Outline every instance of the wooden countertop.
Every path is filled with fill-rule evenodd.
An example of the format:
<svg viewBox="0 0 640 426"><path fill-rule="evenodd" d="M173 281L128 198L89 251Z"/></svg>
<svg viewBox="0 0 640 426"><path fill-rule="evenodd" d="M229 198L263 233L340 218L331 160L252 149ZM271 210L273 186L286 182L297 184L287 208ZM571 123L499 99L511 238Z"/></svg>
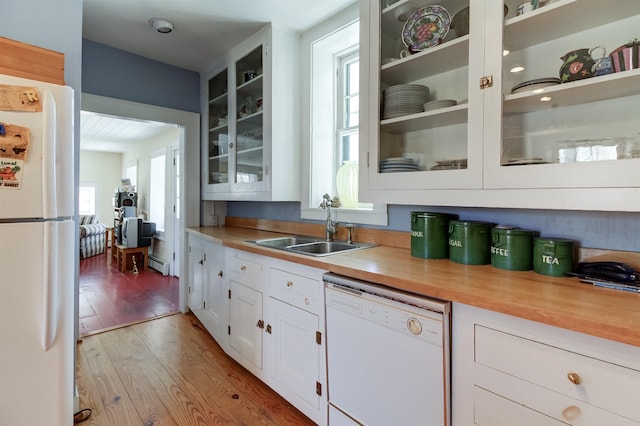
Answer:
<svg viewBox="0 0 640 426"><path fill-rule="evenodd" d="M186 231L226 246L314 267L351 277L386 285L393 288L470 305L640 347L640 294L597 287L583 283L575 278L561 278L544 276L531 271L508 271L495 268L490 265L463 265L447 260L428 260L412 257L408 248L382 246L324 257L312 257L259 246L244 241L283 235L273 232L228 226L193 228Z"/></svg>

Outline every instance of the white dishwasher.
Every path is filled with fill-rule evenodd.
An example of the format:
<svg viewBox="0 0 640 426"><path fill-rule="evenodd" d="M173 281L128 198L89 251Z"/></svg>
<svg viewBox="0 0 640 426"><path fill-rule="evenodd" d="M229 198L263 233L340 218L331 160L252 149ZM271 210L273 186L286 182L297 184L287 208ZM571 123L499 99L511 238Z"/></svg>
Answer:
<svg viewBox="0 0 640 426"><path fill-rule="evenodd" d="M431 426L450 425L450 302L427 298L390 289L386 287L329 273L324 275L326 298L326 335L328 379L329 426L376 425Z"/></svg>

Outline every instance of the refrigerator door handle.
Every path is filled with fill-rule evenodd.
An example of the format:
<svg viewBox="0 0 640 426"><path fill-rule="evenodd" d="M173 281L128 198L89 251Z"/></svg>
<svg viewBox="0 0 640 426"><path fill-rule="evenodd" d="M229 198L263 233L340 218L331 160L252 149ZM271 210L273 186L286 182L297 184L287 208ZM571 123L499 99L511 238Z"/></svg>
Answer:
<svg viewBox="0 0 640 426"><path fill-rule="evenodd" d="M58 217L57 206L57 172L56 168L57 148L57 133L56 124L57 116L56 101L54 95L48 90L43 90L43 111L42 136L43 170L42 176L43 200L43 212L45 218L54 218Z"/></svg>
<svg viewBox="0 0 640 426"><path fill-rule="evenodd" d="M42 313L42 335L41 344L44 351L48 351L52 346L56 336L58 323L58 252L56 244L58 240L58 222L46 222L44 229L44 255Z"/></svg>

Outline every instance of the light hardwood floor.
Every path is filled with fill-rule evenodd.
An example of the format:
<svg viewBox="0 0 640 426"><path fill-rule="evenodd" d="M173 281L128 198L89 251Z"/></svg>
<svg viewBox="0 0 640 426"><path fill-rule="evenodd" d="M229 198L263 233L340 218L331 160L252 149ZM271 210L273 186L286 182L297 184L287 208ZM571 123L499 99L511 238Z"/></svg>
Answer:
<svg viewBox="0 0 640 426"><path fill-rule="evenodd" d="M86 337L77 346L77 385L80 398L80 408L92 408L93 414L82 425L126 426L177 425L313 425L311 421L258 379L225 354L192 314L178 314Z"/></svg>

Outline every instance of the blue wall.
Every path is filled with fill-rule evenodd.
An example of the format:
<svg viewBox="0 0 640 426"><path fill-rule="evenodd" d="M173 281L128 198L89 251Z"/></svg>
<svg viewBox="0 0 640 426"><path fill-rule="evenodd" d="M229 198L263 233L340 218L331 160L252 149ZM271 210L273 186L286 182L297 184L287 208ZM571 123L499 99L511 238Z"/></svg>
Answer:
<svg viewBox="0 0 640 426"><path fill-rule="evenodd" d="M388 205L389 224L385 229L403 231L410 231L410 211L446 212L456 214L463 220L477 220L519 227L538 231L542 237L556 237L573 239L583 247L630 251L640 251L640 213L614 212L564 211L513 209L503 209ZM227 215L231 216L290 221L300 221L300 204L293 202L272 203L254 202L227 202ZM336 218L340 220L339 210Z"/></svg>
<svg viewBox="0 0 640 426"><path fill-rule="evenodd" d="M200 77L198 73L139 56L134 54L85 39L82 39L82 91L86 93L175 109L200 113Z"/></svg>

